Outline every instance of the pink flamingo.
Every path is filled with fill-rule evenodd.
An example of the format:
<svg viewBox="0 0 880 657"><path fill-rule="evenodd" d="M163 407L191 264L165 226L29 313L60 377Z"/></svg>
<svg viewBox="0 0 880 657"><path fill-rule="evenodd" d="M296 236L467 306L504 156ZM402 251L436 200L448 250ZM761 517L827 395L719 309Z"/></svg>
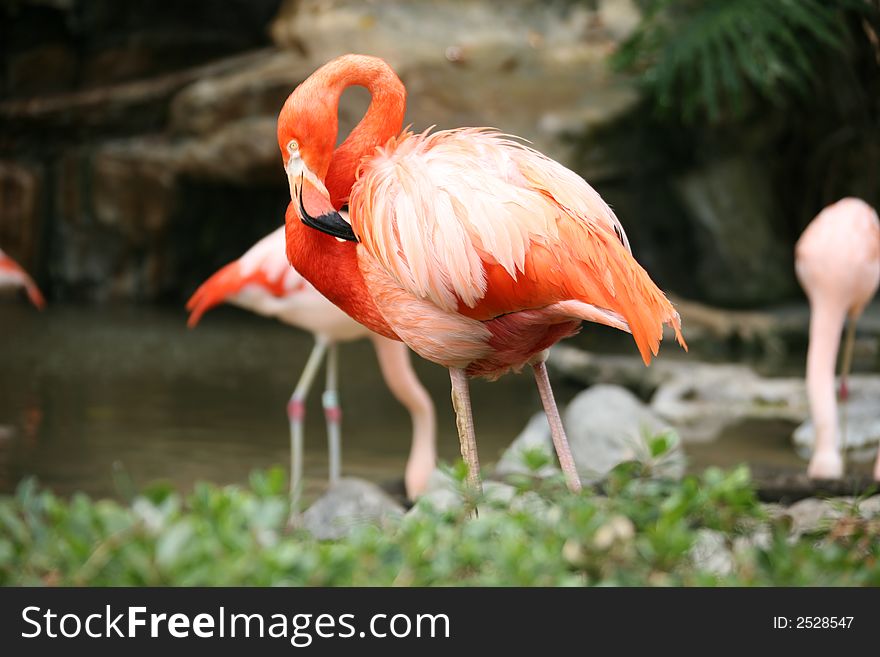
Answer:
<svg viewBox="0 0 880 657"><path fill-rule="evenodd" d="M45 306L45 299L37 286L32 279L21 266L0 249L0 289L24 288L30 300L35 307L42 310Z"/></svg>
<svg viewBox="0 0 880 657"><path fill-rule="evenodd" d="M286 215L288 257L291 263L327 298L377 333L405 342L422 357L449 368L460 441L471 488L480 490L479 468L467 379L476 375L492 379L531 364L550 425L552 438L570 490L581 487L544 365L548 347L578 331L584 319L631 332L646 363L658 349L664 323L671 325L683 347L678 313L632 256L623 227L606 203L581 177L540 153L490 129L470 128L418 134L401 131L405 107L405 88L383 59L349 54L326 63L293 91L282 108L278 122L278 138L292 199ZM353 85L365 86L372 99L364 118L336 149L338 100L344 89ZM351 223L337 211L348 200Z"/></svg>
<svg viewBox="0 0 880 657"><path fill-rule="evenodd" d="M206 311L222 302L231 303L267 317L274 317L287 324L311 332L315 338L315 344L287 406L291 437L291 486L292 508L296 511L301 487L303 455L303 426L306 398L322 361L327 358L326 384L322 399L327 425L329 452L329 478L331 486L337 482L341 473L341 412L337 393L338 343L369 337L375 349L383 377L391 392L410 413L413 427L411 450L405 470L405 487L411 500L423 492L436 463L435 414L431 398L413 371L407 346L371 332L332 304L287 263L283 225L258 242L240 258L222 268L198 288L186 305L191 314L187 325L194 327Z"/></svg>
<svg viewBox="0 0 880 657"><path fill-rule="evenodd" d="M815 430L815 448L808 467L808 476L818 479L834 479L843 476L844 466L841 451L834 384L834 372L844 321L849 319L841 369L841 397L845 400L848 394L846 380L851 366L855 327L859 316L876 292L880 283L880 223L876 212L861 199L845 198L822 210L806 228L796 245L796 274L809 299L811 314L806 376L808 397ZM874 478L880 481L880 454L874 469Z"/></svg>

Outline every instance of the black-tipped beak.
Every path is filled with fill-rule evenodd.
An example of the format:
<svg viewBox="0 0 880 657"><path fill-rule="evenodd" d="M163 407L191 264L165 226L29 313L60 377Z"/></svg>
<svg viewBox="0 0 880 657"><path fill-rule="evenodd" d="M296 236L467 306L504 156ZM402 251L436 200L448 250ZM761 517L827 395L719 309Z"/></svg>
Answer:
<svg viewBox="0 0 880 657"><path fill-rule="evenodd" d="M302 187L300 187L299 200L299 207L301 220L305 225L337 238L357 242L358 240L352 229L351 225L336 211L324 213L316 217L312 216L306 211L303 200Z"/></svg>

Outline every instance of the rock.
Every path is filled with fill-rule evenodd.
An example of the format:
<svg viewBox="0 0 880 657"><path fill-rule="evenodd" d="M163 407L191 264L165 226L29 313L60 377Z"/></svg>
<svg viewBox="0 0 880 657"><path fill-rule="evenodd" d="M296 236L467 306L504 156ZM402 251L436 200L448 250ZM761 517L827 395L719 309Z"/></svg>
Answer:
<svg viewBox="0 0 880 657"><path fill-rule="evenodd" d="M173 157L178 173L194 180L225 183L240 186L277 183L281 169L277 143L277 126L274 117L255 117L229 123L203 139L185 141L175 147Z"/></svg>
<svg viewBox="0 0 880 657"><path fill-rule="evenodd" d="M526 474L544 478L560 473L552 444L549 427L546 416L542 411L532 416L526 426L509 447L502 455L495 467L495 474L502 477L514 474ZM527 461L526 452L538 452L546 459L546 463L535 469L529 466Z"/></svg>
<svg viewBox="0 0 880 657"><path fill-rule="evenodd" d="M203 77L184 88L174 96L170 106L170 129L173 134L207 135L222 128L229 123L252 117L275 117L289 93L313 71L312 63L297 53L285 51L267 51L254 55L245 63L226 72Z"/></svg>
<svg viewBox="0 0 880 657"><path fill-rule="evenodd" d="M768 526L764 525L747 534L733 537L733 555L738 556L747 551L755 549L762 550L766 550L770 548L773 538L772 532Z"/></svg>
<svg viewBox="0 0 880 657"><path fill-rule="evenodd" d="M176 67L187 67L253 47L266 42L265 26L280 5L280 0L231 0L218 4L212 0L194 0L183 3L121 3L114 0L18 0L0 4L0 18L9 27L4 48L4 67L8 66L0 95L8 97L73 90L77 87L94 87L162 74Z"/></svg>
<svg viewBox="0 0 880 657"><path fill-rule="evenodd" d="M519 495L514 486L495 480L483 480L483 500L478 506L480 516L482 517L489 513L526 510L535 513L547 511L548 503L531 490ZM456 481L448 474L438 469L432 473L425 493L419 497L410 513L419 514L428 506L439 512L445 512L462 509L466 498L464 487Z"/></svg>
<svg viewBox="0 0 880 657"><path fill-rule="evenodd" d="M554 372L569 378L586 387L599 383L608 383L622 386L633 392L642 399L650 399L662 383L676 376L683 366L681 362L659 359L646 368L639 356L608 355L592 353L564 343L559 343L550 350L548 365Z"/></svg>
<svg viewBox="0 0 880 657"><path fill-rule="evenodd" d="M786 507L779 503L773 502L767 502L761 504L762 509L771 520L775 520L785 515Z"/></svg>
<svg viewBox="0 0 880 657"><path fill-rule="evenodd" d="M730 574L734 567L734 557L729 547L726 535L720 531L702 528L697 531L697 535L690 551L690 558L695 568L715 575L722 576Z"/></svg>
<svg viewBox="0 0 880 657"><path fill-rule="evenodd" d="M788 303L755 311L726 309L675 296L668 295L681 317L684 334L692 351L716 359L752 362L763 371L777 371L791 366L791 354L802 354L804 359L808 342L809 307L806 301ZM671 343L672 334L666 327L659 357L647 369L637 356L595 354L581 351L564 343L554 346L548 364L559 372L587 385L600 381L618 383L627 387L644 399L649 398L659 384L681 369L683 362L694 362L693 354L683 358ZM880 353L880 297L874 303L868 305L859 320L854 347L854 364L872 363ZM620 334L620 343L631 343L631 337Z"/></svg>
<svg viewBox="0 0 880 657"><path fill-rule="evenodd" d="M113 226L116 217L113 207L126 190L113 190L112 178L134 180L130 171L127 175L122 164L109 157L105 165L109 179L99 186L109 190L103 200L105 224L100 224L95 217L94 204L96 191L93 184L94 168L92 153L86 149L73 149L62 155L57 164L57 199L53 240L57 244L63 244L63 248L56 248L53 255L52 274L54 294L60 299L84 298L94 301L143 298L143 287L140 283L143 270L126 233L127 216L117 226ZM137 234L138 227L128 225L127 230ZM103 191L97 191L98 198L103 197ZM134 195L138 190L128 190Z"/></svg>
<svg viewBox="0 0 880 657"><path fill-rule="evenodd" d="M651 455L648 440L658 434L670 431L671 427L630 392L618 386L599 384L591 387L577 395L566 408L563 419L575 462L582 479L593 482L600 480L619 463L636 460L648 465L656 474L667 477L681 477L684 472L684 459L680 444L674 442L671 451L656 461Z"/></svg>
<svg viewBox="0 0 880 657"><path fill-rule="evenodd" d="M687 360L658 360L646 369L639 357L595 355L566 345L558 345L551 350L549 364L556 371L587 385L599 382L611 382L624 386L651 400L650 409L677 431L684 442L709 442L717 438L727 427L751 419L803 422L809 415L804 382L801 378L768 378L760 376L746 365L723 365ZM865 377L855 376L853 387Z"/></svg>
<svg viewBox="0 0 880 657"><path fill-rule="evenodd" d="M439 511L446 511L458 507L463 503L460 488L448 474L439 469L435 469L430 476L425 492L418 498L411 511L418 509L420 505L428 505Z"/></svg>
<svg viewBox="0 0 880 657"><path fill-rule="evenodd" d="M880 385L880 376L854 375L849 378L849 398L847 402L838 404L838 418L842 438L848 457L856 461L869 461L876 458L877 450L880 445ZM812 452L815 437L815 430L811 419L808 419L795 429L792 437L798 453L807 460Z"/></svg>
<svg viewBox="0 0 880 657"><path fill-rule="evenodd" d="M528 138L536 148L571 166L574 148L568 135L589 132L630 110L637 101L637 91L627 80L610 72L605 60L633 25L632 17L616 16L608 4L599 12L581 5L549 6L518 0L502 3L478 1L440 0L427 6L402 0L370 3L353 0L306 0L285 5L272 25L272 38L283 48L305 53L311 70L347 51L384 57L408 86L407 119L418 131L433 125L442 128L484 124ZM602 11L609 24L603 25Z"/></svg>
<svg viewBox="0 0 880 657"><path fill-rule="evenodd" d="M825 498L806 498L797 502L784 510L784 515L790 518L792 524L790 530L791 538L795 539L805 534L824 532L840 524L841 519L850 519L872 521L880 515L880 495L875 495L869 498L860 500L848 496Z"/></svg>
<svg viewBox="0 0 880 657"><path fill-rule="evenodd" d="M792 328L790 319L783 322L777 313L723 309L669 295L680 316L688 346L712 357L739 360L747 357L765 366L777 365L787 352L785 340L798 333ZM593 354L562 343L555 346L550 355L548 365L557 371L586 385L601 382L616 383L630 389L643 399L650 399L660 384L678 376L694 362L693 356L684 357L673 342L673 332L666 326L659 358L646 367L633 348L630 355ZM808 318L804 318L800 333L794 340L805 346ZM622 341L629 343L632 339L621 334Z"/></svg>
<svg viewBox="0 0 880 657"><path fill-rule="evenodd" d="M702 363L688 363L680 366L657 390L651 402L651 409L675 427L685 442L706 442L714 440L727 427L747 419L779 419L800 422L808 412L803 380L792 378L762 378L745 365L718 365Z"/></svg>
<svg viewBox="0 0 880 657"><path fill-rule="evenodd" d="M821 500L814 498L807 498L797 502L789 507L784 513L792 520L791 533L793 537L825 530L836 520L844 515L843 506L850 502L844 498L834 498Z"/></svg>
<svg viewBox="0 0 880 657"><path fill-rule="evenodd" d="M171 278L166 259L169 229L179 203L175 170L153 152L150 140L143 139L135 146L127 140L107 142L94 150L85 148L70 150L58 162L56 220L54 242L62 245L53 258L52 275L59 298L84 298L95 301L156 299L162 293Z"/></svg>
<svg viewBox="0 0 880 657"><path fill-rule="evenodd" d="M776 205L776 192L772 186L772 178L764 163L741 156L711 163L679 179L677 187L684 203L694 219L700 260L696 272L704 298L711 302L729 305L739 305L774 302L787 298L795 289L791 249L785 247L774 231L780 213Z"/></svg>
<svg viewBox="0 0 880 657"><path fill-rule="evenodd" d="M92 193L92 209L96 220L99 224L123 234L130 243L141 245L151 240L168 225L174 208L174 194L175 172L164 159L155 155L155 149L140 142L112 142L99 149L93 156L91 181Z"/></svg>
<svg viewBox="0 0 880 657"><path fill-rule="evenodd" d="M69 142L73 139L98 135L111 136L159 130L163 127L168 110L167 106L173 95L196 80L246 67L251 61L261 59L262 53L225 58L215 62L149 78L58 94L11 100L0 102L0 135L13 143L29 138L28 144L32 144L35 135L43 140L51 136L55 143Z"/></svg>
<svg viewBox="0 0 880 657"><path fill-rule="evenodd" d="M608 67L608 58L638 25L640 3L635 0L602 0L540 4L525 1L443 0L428 4L405 1L311 0L283 2L270 28L277 48L249 51L266 45L266 23L279 7L279 0L180 3L161 8L100 0L20 0L0 10L8 24L7 75L0 78L0 150L5 159L40 162L40 169L55 175L59 154L77 148L100 150L126 143L146 159L143 170L119 175L154 177L146 170L158 165L174 176L172 204L179 212L169 238L168 259L185 252L192 235L178 226L197 224L200 205L180 196L188 181L245 188L266 208L285 184L271 127L286 95L317 67L343 52L364 52L384 57L394 66L408 88L407 118L416 129L486 124L529 139L533 146L581 173L616 207L633 234L640 261L665 286L705 285L692 289L731 303L772 299L794 278L772 231L764 227L773 198L767 199L765 177L747 162L729 160L682 179L676 196L668 181L672 156L662 144L648 149L639 135L630 151L603 140L601 133L613 125L628 134L645 116L633 111L640 99L636 84ZM78 281L62 278L77 268L55 264L80 258L62 251L87 249L87 222L93 220L90 180L82 180L75 200L52 198L67 183L48 180L43 212L74 203L85 223L67 223L52 235L52 253L39 254L45 270L53 269L53 286L75 289ZM133 248L116 228L158 225L159 216L153 208L126 218L115 213L137 193L103 191L100 248L127 254ZM136 282L159 275L123 266L111 292L96 289L92 298L155 298L156 282ZM367 103L362 88L344 92L339 110L341 135L359 120ZM165 291L185 295L186 275L165 267L152 245L145 270L163 270ZM223 226L239 209L221 201L215 222ZM679 272L692 256L698 257L698 276ZM689 214L694 215L698 245L674 236L694 233ZM612 194L622 179L633 181L618 201ZM152 241L153 232L136 238L137 245ZM718 190L730 181L734 188L726 197ZM635 165L644 159L652 162L650 170Z"/></svg>
<svg viewBox="0 0 880 657"><path fill-rule="evenodd" d="M333 540L343 538L359 527L370 524L382 524L391 519L402 517L404 513L403 507L377 486L369 482L354 478L344 478L309 507L303 515L303 526L320 540Z"/></svg>
<svg viewBox="0 0 880 657"><path fill-rule="evenodd" d="M598 19L605 30L616 39L622 40L628 37L637 27L641 19L641 13L633 0L599 0L598 11Z"/></svg>
<svg viewBox="0 0 880 657"><path fill-rule="evenodd" d="M697 230L696 236L701 246L698 252L701 256L697 269L703 295L709 301L728 305L764 303L785 299L795 289L790 250L785 248L773 231L779 213L774 201L775 195L769 174L760 163L741 157L717 162L681 178L677 186L685 204L691 211Z"/></svg>
<svg viewBox="0 0 880 657"><path fill-rule="evenodd" d="M779 366L786 355L787 347L782 323L777 315L771 312L759 311L734 310L716 307L670 295L671 300L681 317L689 347L714 357L725 357L739 360L745 357L769 367ZM807 330L805 324L801 331Z"/></svg>
<svg viewBox="0 0 880 657"><path fill-rule="evenodd" d="M703 528L697 530L697 537L690 551L691 560L696 568L722 577L730 574L734 571L738 559L752 560L746 553L753 550L767 550L771 545L773 536L768 525L762 524L743 534L731 535L715 530Z"/></svg>
<svg viewBox="0 0 880 657"><path fill-rule="evenodd" d="M578 471L584 482L597 482L619 463L636 460L646 464L659 476L680 477L684 471L684 459L680 446L675 442L671 451L657 460L652 458L647 439L670 429L670 425L662 420L627 390L618 386L603 384L593 386L577 395L563 412L563 421ZM525 429L502 456L496 469L497 474L504 475L529 473L544 477L557 472L556 459L546 419L542 413L532 418ZM523 453L532 449L541 449L554 465L541 467L536 473L525 465Z"/></svg>
<svg viewBox="0 0 880 657"><path fill-rule="evenodd" d="M860 515L866 519L871 519L880 516L880 493L869 498L857 502Z"/></svg>
<svg viewBox="0 0 880 657"><path fill-rule="evenodd" d="M275 181L281 176L273 118L242 119L203 137L174 139L162 134L107 141L95 147L68 150L58 161L56 222L57 242L63 245L53 262L53 274L61 295L100 301L115 299L153 300L179 286L181 252L184 259L192 259L193 244L177 245L193 224L185 227L181 218L194 209L187 192L193 185L214 186L207 194L221 198L231 188L243 188ZM226 240L231 246L233 257L259 235L259 224L277 225L282 215L271 210L279 203L259 204L248 199L245 207L218 202L213 205L222 216L209 219L218 224L242 223L243 210L254 213L248 220L256 231L250 241L239 241L232 231ZM279 185L277 196L283 200L286 191Z"/></svg>
<svg viewBox="0 0 880 657"><path fill-rule="evenodd" d="M685 443L713 441L729 426L749 420L779 420L801 424L794 432L793 440L800 455L807 459L812 449L813 435L804 381L801 377L762 377L746 365L723 365L687 360L658 359L647 369L637 356L599 355L560 343L551 350L548 363L554 371L588 386L600 382L608 382L624 386L646 399L651 399L651 410L675 428ZM848 415L847 445L855 460L872 458L880 438L880 407L875 403L880 396L880 376L859 374L850 376L851 388Z"/></svg>
<svg viewBox="0 0 880 657"><path fill-rule="evenodd" d="M117 190L120 195L142 194L148 197L162 197L161 201L154 198L146 203L161 203L168 211L155 213L147 227L159 224L158 215L170 211L165 192L173 192L181 176L193 181L230 184L240 186L278 182L280 167L276 136L276 120L269 117L255 117L229 123L202 137L183 139L172 139L161 134L109 142L97 150L95 157L95 184L100 185L103 178L117 174L141 179L144 190ZM123 210L116 204L111 204L134 220L142 220L147 210L137 210L140 204Z"/></svg>
<svg viewBox="0 0 880 657"><path fill-rule="evenodd" d="M202 134L169 126L169 101L200 82L259 67L272 53L254 49L268 44L267 23L277 10L281 0L232 0L220 4L207 0L156 7L103 0L22 0L0 9L9 39L4 44L6 71L0 82L0 228L5 246L41 279L49 277L53 296L104 301L113 299L150 300L191 291L182 284L178 253L200 262L202 255L192 256L192 246L203 234L198 214L206 204L191 201L207 197L222 197L230 186L250 186L252 202L216 203L218 227L227 219L238 220L250 209L256 217L253 226L279 223L278 209L286 193L273 123L281 102L248 103L248 92L238 94L239 109ZM237 255L247 247L259 234L259 230L222 238ZM8 166L33 172L29 179L6 175ZM197 115L192 106L183 105L178 113ZM197 184L222 188L189 192ZM206 275L214 262L204 265L199 274ZM42 234L44 225L52 228L49 235ZM269 217L258 212L269 207Z"/></svg>

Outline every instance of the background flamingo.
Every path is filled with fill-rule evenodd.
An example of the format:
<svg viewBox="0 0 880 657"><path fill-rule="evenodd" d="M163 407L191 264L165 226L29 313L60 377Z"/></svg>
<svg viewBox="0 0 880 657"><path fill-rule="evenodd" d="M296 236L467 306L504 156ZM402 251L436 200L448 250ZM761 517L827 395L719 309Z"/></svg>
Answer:
<svg viewBox="0 0 880 657"><path fill-rule="evenodd" d="M847 397L846 379L850 370L856 322L864 309L876 292L880 283L880 223L876 212L861 199L845 198L827 207L809 224L796 244L796 274L809 299L811 314L806 376L808 397L815 430L815 446L808 468L808 475L813 478L830 479L842 477L844 471L834 385L834 373L843 325L847 317L849 321L841 369L841 398ZM880 481L880 454L874 468L874 478Z"/></svg>
<svg viewBox="0 0 880 657"><path fill-rule="evenodd" d="M423 492L436 462L436 432L434 408L431 399L414 372L407 347L399 342L374 334L333 305L288 264L285 252L284 226L257 243L239 259L225 266L200 286L186 304L191 313L187 325L194 327L206 311L222 302L231 303L313 333L315 345L287 406L291 435L291 492L293 507L296 511L301 486L303 455L303 427L306 397L323 360L327 358L326 386L322 398L327 424L329 452L329 478L331 486L338 481L341 471L341 412L337 393L338 373L337 343L368 337L372 340L384 380L393 394L410 411L413 427L412 445L405 473L406 492L412 498Z"/></svg>
<svg viewBox="0 0 880 657"><path fill-rule="evenodd" d="M37 286L32 279L21 266L0 249L0 289L24 288L31 302L39 309L45 308L45 299Z"/></svg>
<svg viewBox="0 0 880 657"><path fill-rule="evenodd" d="M572 491L581 487L545 368L546 350L557 341L577 332L583 319L631 331L646 364L658 349L664 322L671 325L683 347L678 314L632 256L624 230L610 208L582 178L551 159L492 130L475 128L416 134L401 131L405 107L405 88L390 67L379 58L346 54L319 68L289 96L278 118L278 136L293 202L286 215L288 255L292 264L328 298L375 332L404 341L422 356L449 368L462 452L473 488L479 488L479 469L467 381L469 375L493 379L527 364L532 366L561 466ZM343 90L352 85L365 86L372 99L364 118L336 150L337 108ZM348 200L351 225L336 211Z"/></svg>

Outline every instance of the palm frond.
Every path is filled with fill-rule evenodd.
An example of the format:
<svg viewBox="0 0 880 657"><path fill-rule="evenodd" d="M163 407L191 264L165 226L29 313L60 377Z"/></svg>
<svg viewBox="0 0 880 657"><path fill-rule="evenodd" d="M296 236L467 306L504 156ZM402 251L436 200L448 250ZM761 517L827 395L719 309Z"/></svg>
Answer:
<svg viewBox="0 0 880 657"><path fill-rule="evenodd" d="M763 102L780 107L808 96L816 83L816 58L833 53L844 54L850 41L847 13L877 14L876 6L862 0L647 0L641 24L615 55L612 63L619 69L638 73L647 93L663 113L677 113L685 120L692 121L704 117L713 122L742 117L749 106Z"/></svg>

